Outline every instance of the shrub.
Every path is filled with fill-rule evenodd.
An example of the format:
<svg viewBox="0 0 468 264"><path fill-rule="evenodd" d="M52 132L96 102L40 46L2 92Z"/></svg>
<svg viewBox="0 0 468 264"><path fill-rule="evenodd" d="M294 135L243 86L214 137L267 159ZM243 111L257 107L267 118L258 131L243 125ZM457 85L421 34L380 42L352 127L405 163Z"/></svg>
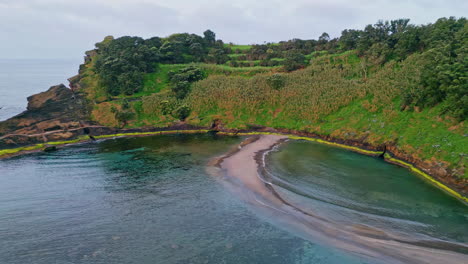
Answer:
<svg viewBox="0 0 468 264"><path fill-rule="evenodd" d="M184 105L183 105L179 107L173 112L173 117L176 118L177 118L182 121L184 121L190 114L191 110L188 106Z"/></svg>
<svg viewBox="0 0 468 264"><path fill-rule="evenodd" d="M116 121L117 120L120 124L121 122L121 128L125 127L129 121L135 118L135 113L131 111L125 109L121 111L117 109L117 108L113 106L111 109L111 112L114 113Z"/></svg>
<svg viewBox="0 0 468 264"><path fill-rule="evenodd" d="M174 92L177 99L184 99L190 91L191 83L204 79L207 75L199 68L194 66L190 66L176 71L172 71L168 73L170 80L172 84L171 90Z"/></svg>
<svg viewBox="0 0 468 264"><path fill-rule="evenodd" d="M285 85L285 79L283 75L277 73L270 76L266 79L267 82L270 87L276 90L278 90L284 87Z"/></svg>

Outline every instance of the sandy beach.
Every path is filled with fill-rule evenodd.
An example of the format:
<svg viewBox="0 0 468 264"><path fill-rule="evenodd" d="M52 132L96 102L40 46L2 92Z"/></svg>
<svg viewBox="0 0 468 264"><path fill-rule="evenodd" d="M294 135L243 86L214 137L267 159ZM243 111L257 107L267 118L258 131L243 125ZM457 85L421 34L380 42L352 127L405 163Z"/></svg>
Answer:
<svg viewBox="0 0 468 264"><path fill-rule="evenodd" d="M283 136L273 135L263 135L255 138L249 138L235 149L211 162L211 174L215 173L229 190L234 192L243 200L252 205L254 210L258 210L269 217L274 218L274 222L280 223L281 227L311 241L329 244L335 247L370 260L385 263L463 263L467 258L466 254L450 251L455 248L463 253L468 248L467 245L437 240L420 240L368 226L357 223L349 226L342 226L318 212L305 211L283 199L275 190L275 186L261 176L262 167L259 163L267 152L287 138Z"/></svg>

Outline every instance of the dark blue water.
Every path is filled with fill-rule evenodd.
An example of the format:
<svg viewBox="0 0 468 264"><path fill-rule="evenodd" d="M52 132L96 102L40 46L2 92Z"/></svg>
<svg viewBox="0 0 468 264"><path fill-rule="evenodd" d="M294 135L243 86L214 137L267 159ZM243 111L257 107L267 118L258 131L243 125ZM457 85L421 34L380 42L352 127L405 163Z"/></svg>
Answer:
<svg viewBox="0 0 468 264"><path fill-rule="evenodd" d="M82 61L71 59L37 59L33 60L25 59L0 59L0 121L7 119L26 110L27 102L27 97L40 92L45 91L51 86L62 83L68 86L68 78L78 74L78 66Z"/></svg>
<svg viewBox="0 0 468 264"><path fill-rule="evenodd" d="M373 263L329 247L305 240L262 217L240 199L228 191L214 178L205 172L206 164L211 157L223 154L242 139L226 137L216 138L205 135L185 135L119 139L70 147L51 153L39 153L0 161L0 264L25 263L256 263Z"/></svg>

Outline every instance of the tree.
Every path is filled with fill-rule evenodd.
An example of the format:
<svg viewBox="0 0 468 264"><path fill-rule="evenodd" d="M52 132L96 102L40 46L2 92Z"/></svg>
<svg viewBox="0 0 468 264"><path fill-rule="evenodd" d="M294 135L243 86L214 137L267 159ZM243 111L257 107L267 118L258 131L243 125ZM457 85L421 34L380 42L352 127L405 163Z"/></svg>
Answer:
<svg viewBox="0 0 468 264"><path fill-rule="evenodd" d="M398 20L394 20L390 21L390 30L391 34L401 34L405 32L406 32L407 28L408 28L410 19L396 19Z"/></svg>
<svg viewBox="0 0 468 264"><path fill-rule="evenodd" d="M129 37L127 36L115 39L108 37L102 42L96 44L98 56L95 65L96 71L100 77L101 83L106 89L109 95L114 95L123 94L130 95L139 91L143 85L143 74L154 70L154 65L159 59L159 53L156 47L151 47L147 46L142 38L136 37Z"/></svg>
<svg viewBox="0 0 468 264"><path fill-rule="evenodd" d="M215 44L216 40L216 36L214 32L208 29L209 30L204 31L204 39L206 43L210 46L213 46Z"/></svg>
<svg viewBox="0 0 468 264"><path fill-rule="evenodd" d="M171 88L175 95L177 99L184 99L190 91L191 87L191 83L204 79L206 75L202 70L194 66L190 66L177 71L172 71L168 73L169 78L172 84Z"/></svg>
<svg viewBox="0 0 468 264"><path fill-rule="evenodd" d="M324 32L319 38L319 44L323 44L327 43L330 39L330 37L328 33Z"/></svg>
<svg viewBox="0 0 468 264"><path fill-rule="evenodd" d="M410 25L406 27L404 32L394 33L391 38L393 43L395 43L393 46L394 51L393 51L395 59L402 60L406 58L407 56L420 50L423 48L423 44L421 38L424 29Z"/></svg>
<svg viewBox="0 0 468 264"><path fill-rule="evenodd" d="M349 30L345 29L347 30L343 30L340 38L339 39L339 44L342 50L346 51L347 50L351 50L356 48L357 47L357 43L359 40L359 36L360 38L361 31L357 30Z"/></svg>
<svg viewBox="0 0 468 264"><path fill-rule="evenodd" d="M402 95L404 105L423 107L431 107L438 104L442 104L443 114L451 115L461 121L468 118L468 59L468 25L467 20L463 18L458 20L451 18L448 19L439 19L434 25L430 25L425 38L433 41L428 45L432 48L421 55L421 74L419 83L417 89L408 89L403 91Z"/></svg>
<svg viewBox="0 0 468 264"><path fill-rule="evenodd" d="M145 45L146 45L151 48L153 47L159 49L162 45L162 39L158 37L153 37L144 41Z"/></svg>
<svg viewBox="0 0 468 264"><path fill-rule="evenodd" d="M103 50L108 47L110 43L114 40L114 37L112 36L106 36L102 42L99 42L95 44L96 48L100 50Z"/></svg>
<svg viewBox="0 0 468 264"><path fill-rule="evenodd" d="M205 52L203 48L202 44L198 43L192 43L189 48L190 54L194 56L195 60L196 61L198 62L202 60L202 59L205 54Z"/></svg>
<svg viewBox="0 0 468 264"><path fill-rule="evenodd" d="M286 55L286 57L284 63L284 70L288 71L288 72L296 70L305 66L306 65L305 60L305 56L301 53L296 50L290 50Z"/></svg>
<svg viewBox="0 0 468 264"><path fill-rule="evenodd" d="M132 71L128 71L121 74L117 77L119 91L124 93L126 95L131 95L139 91L143 84L143 74L140 72L136 70Z"/></svg>
<svg viewBox="0 0 468 264"><path fill-rule="evenodd" d="M222 64L226 63L229 59L228 55L227 55L223 49L217 48L213 48L208 52L207 62L218 64Z"/></svg>
<svg viewBox="0 0 468 264"><path fill-rule="evenodd" d="M174 41L167 41L163 43L159 50L160 53L162 58L162 61L168 63L182 63L184 62L183 53L183 42L181 42L176 40Z"/></svg>

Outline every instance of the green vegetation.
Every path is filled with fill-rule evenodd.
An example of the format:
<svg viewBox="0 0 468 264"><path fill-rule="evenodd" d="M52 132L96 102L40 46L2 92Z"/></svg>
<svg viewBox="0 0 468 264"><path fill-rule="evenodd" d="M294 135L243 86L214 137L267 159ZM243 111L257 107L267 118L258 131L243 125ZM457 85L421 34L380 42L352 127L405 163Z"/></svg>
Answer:
<svg viewBox="0 0 468 264"><path fill-rule="evenodd" d="M205 74L200 68L193 66L188 66L188 67L181 69L177 71L172 71L168 73L169 78L171 82L171 88L177 99L184 99L190 91L192 83L206 78Z"/></svg>
<svg viewBox="0 0 468 264"><path fill-rule="evenodd" d="M188 66L186 64L158 64L155 68L154 73L146 74L144 80L144 85L141 93L134 94L136 97L140 97L144 95L149 95L153 93L157 93L162 91L167 88L170 83L169 72L176 71Z"/></svg>
<svg viewBox="0 0 468 264"><path fill-rule="evenodd" d="M182 121L192 125L209 126L216 120L228 128L240 129L258 125L310 132L342 139L356 140L374 145L390 145L412 157L431 163L445 164L456 175L468 178L466 167L467 148L466 139L468 132L466 125L468 98L467 22L465 18L443 18L432 24L415 26L406 19L380 21L361 30L344 30L339 38L332 38L324 32L318 40L293 40L257 45L241 45L225 44L215 38L214 32L206 31L203 37L191 34L175 34L165 38L142 39L126 37L117 39L106 38L80 70L82 89L94 103L93 119L104 125L138 127L145 126L162 127Z"/></svg>
<svg viewBox="0 0 468 264"><path fill-rule="evenodd" d="M112 37L106 37L104 41L96 44L96 50L97 56L94 68L99 75L100 79L100 85L106 88L106 92L110 95L114 96L122 94L131 95L142 91L145 78L145 74L153 72L157 63L176 64L206 61L212 63L222 64L229 59L224 48L222 41L216 41L214 32L208 30L204 32L204 37L193 34L174 34L166 38L154 37L146 40L139 37L130 37L126 36L115 39Z"/></svg>
<svg viewBox="0 0 468 264"><path fill-rule="evenodd" d="M242 45L228 44L224 44L224 47L229 48L233 51L246 51L250 49L251 49L252 46L250 45Z"/></svg>
<svg viewBox="0 0 468 264"><path fill-rule="evenodd" d="M277 73L267 77L267 79L266 80L269 86L274 89L278 90L284 87L286 81L283 75Z"/></svg>
<svg viewBox="0 0 468 264"><path fill-rule="evenodd" d="M123 94L130 95L140 90L143 84L143 79L144 73L153 71L153 65L159 58L158 49L154 42L145 43L144 39L137 37L122 37L117 39L110 38L106 38L103 42L96 44L99 56L96 62L95 68L100 77L101 83L105 87L108 94L113 95Z"/></svg>
<svg viewBox="0 0 468 264"><path fill-rule="evenodd" d="M468 79L467 75L468 69L468 23L456 23L447 26L457 27L458 31L450 31L449 40L441 45L432 49L425 54L425 60L422 69L422 77L418 87L413 87L413 89L406 89L403 91L404 105L413 105L421 107L430 107L442 102L446 102L442 112L445 112L461 120L466 120L468 117Z"/></svg>
<svg viewBox="0 0 468 264"><path fill-rule="evenodd" d="M135 117L135 113L134 112L129 110L129 102L126 100L124 100L122 101L121 110L120 110L113 106L112 108L111 106L111 112L116 116L114 116L117 121L121 124L121 127L125 127L127 123Z"/></svg>
<svg viewBox="0 0 468 264"><path fill-rule="evenodd" d="M188 106L184 105L181 106L174 110L173 116L176 118L177 118L182 121L184 121L190 114L191 110Z"/></svg>

